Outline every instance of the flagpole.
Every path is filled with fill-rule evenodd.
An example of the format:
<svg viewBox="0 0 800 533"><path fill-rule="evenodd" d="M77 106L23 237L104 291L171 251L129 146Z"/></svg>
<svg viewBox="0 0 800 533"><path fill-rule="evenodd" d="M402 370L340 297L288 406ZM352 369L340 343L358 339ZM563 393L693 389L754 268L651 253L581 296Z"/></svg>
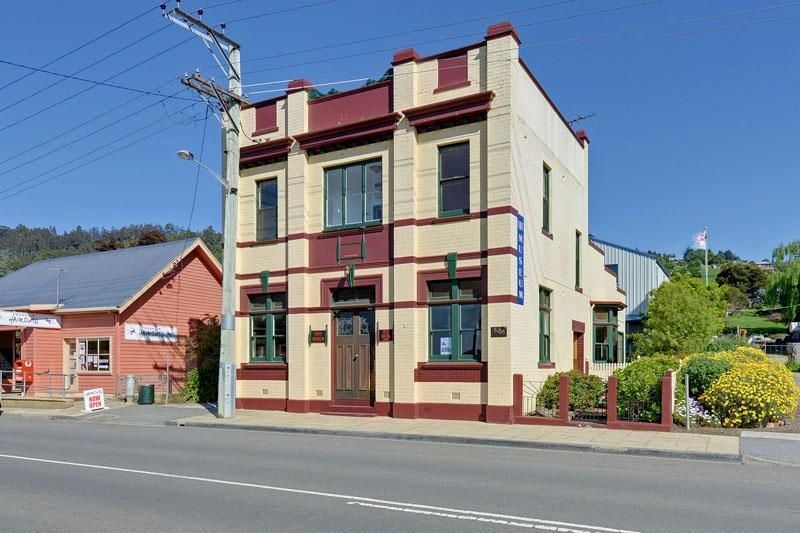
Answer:
<svg viewBox="0 0 800 533"><path fill-rule="evenodd" d="M705 247L704 245L705 251L705 284L707 287L709 282L708 277L708 247L709 249L708 240L708 235L707 226L704 229L704 235L705 239L704 241Z"/></svg>

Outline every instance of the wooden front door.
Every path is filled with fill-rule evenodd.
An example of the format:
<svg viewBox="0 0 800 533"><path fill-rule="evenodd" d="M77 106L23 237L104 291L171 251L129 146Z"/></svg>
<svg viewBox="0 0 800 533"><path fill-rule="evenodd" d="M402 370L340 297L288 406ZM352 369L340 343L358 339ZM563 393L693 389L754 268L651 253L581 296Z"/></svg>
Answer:
<svg viewBox="0 0 800 533"><path fill-rule="evenodd" d="M334 400L347 400L363 402L368 405L374 398L374 311L367 309L359 310L338 310L334 312L334 334L333 338L334 354Z"/></svg>
<svg viewBox="0 0 800 533"><path fill-rule="evenodd" d="M583 334L584 333L573 332L573 369L582 373L585 373L584 364Z"/></svg>

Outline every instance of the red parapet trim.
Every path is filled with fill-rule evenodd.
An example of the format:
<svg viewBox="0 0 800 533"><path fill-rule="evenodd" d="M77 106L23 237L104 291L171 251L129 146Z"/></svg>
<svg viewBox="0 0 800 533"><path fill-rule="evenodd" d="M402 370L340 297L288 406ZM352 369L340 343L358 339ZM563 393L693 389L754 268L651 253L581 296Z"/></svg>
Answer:
<svg viewBox="0 0 800 533"><path fill-rule="evenodd" d="M590 305L594 306L598 305L601 306L605 306L616 307L619 309L623 309L627 307L625 303L620 301L606 300L590 300Z"/></svg>
<svg viewBox="0 0 800 533"><path fill-rule="evenodd" d="M307 151L320 150L355 141L381 135L387 135L394 131L400 116L397 112L388 114L338 127L301 134L294 137L300 143L300 148Z"/></svg>
<svg viewBox="0 0 800 533"><path fill-rule="evenodd" d="M590 142L589 138L585 130L581 129L576 132L576 134L577 138L581 140L584 143L589 144Z"/></svg>
<svg viewBox="0 0 800 533"><path fill-rule="evenodd" d="M414 372L414 382L449 382L476 383L487 382L488 378L488 363L484 362L419 362Z"/></svg>
<svg viewBox="0 0 800 533"><path fill-rule="evenodd" d="M242 397L236 399L236 408L241 409L263 410L282 411L287 411L287 400L284 398L240 398Z"/></svg>
<svg viewBox="0 0 800 533"><path fill-rule="evenodd" d="M423 62L433 60L437 60L443 58L447 58L467 54L471 50L485 46L485 41L480 41L454 49L441 52L422 57L418 59L418 62Z"/></svg>
<svg viewBox="0 0 800 533"><path fill-rule="evenodd" d="M470 86L472 81L466 80L460 82L443 86L440 86L433 90L434 94L447 91Z"/></svg>
<svg viewBox="0 0 800 533"><path fill-rule="evenodd" d="M489 111L494 94L491 90L457 98L404 110L403 114L407 117L411 126L417 128L429 127L438 123L485 113Z"/></svg>
<svg viewBox="0 0 800 533"><path fill-rule="evenodd" d="M486 405L485 420L487 423L512 424L514 419L514 415L513 413L514 407L512 406Z"/></svg>
<svg viewBox="0 0 800 533"><path fill-rule="evenodd" d="M605 256L605 253L603 249L590 240L589 242L589 246L593 249L598 252L602 255Z"/></svg>
<svg viewBox="0 0 800 533"><path fill-rule="evenodd" d="M302 90L313 89L313 84L309 80L305 79L297 79L289 82L287 86L287 94L293 93Z"/></svg>
<svg viewBox="0 0 800 533"><path fill-rule="evenodd" d="M392 65L395 66L411 61L415 61L416 62L420 60L420 57L413 47L396 52L393 56Z"/></svg>
<svg viewBox="0 0 800 533"><path fill-rule="evenodd" d="M580 321L572 320L572 331L576 333L585 333L585 323Z"/></svg>
<svg viewBox="0 0 800 533"><path fill-rule="evenodd" d="M519 45L522 42L517 31L513 24L508 21L498 23L493 24L488 27L486 35L486 40L496 38L507 35L511 35Z"/></svg>
<svg viewBox="0 0 800 533"><path fill-rule="evenodd" d="M242 148L240 152L240 168L260 164L264 164L270 161L287 157L293 142L291 138L286 137L272 141L257 144Z"/></svg>
<svg viewBox="0 0 800 533"><path fill-rule="evenodd" d="M250 136L259 136L278 131L280 129L276 126L273 127L265 128L258 130L253 131Z"/></svg>
<svg viewBox="0 0 800 533"><path fill-rule="evenodd" d="M285 100L285 95L282 95L255 102L249 103L251 104L242 103L241 108L242 110L246 109L263 107L264 106L276 103L282 100Z"/></svg>
<svg viewBox="0 0 800 533"><path fill-rule="evenodd" d="M244 381L261 380L288 381L288 365L285 363L249 363L247 364L242 364L240 368L236 370L236 379Z"/></svg>
<svg viewBox="0 0 800 533"><path fill-rule="evenodd" d="M388 86L392 83L391 79L363 86L329 95L322 96L308 102L308 106L313 106L331 101L355 94L371 91L379 88L383 86Z"/></svg>
<svg viewBox="0 0 800 533"><path fill-rule="evenodd" d="M575 139L581 146L583 149L584 143L577 135L561 112L539 82L522 58L519 58L519 63L542 94L561 120L566 128L568 129Z"/></svg>

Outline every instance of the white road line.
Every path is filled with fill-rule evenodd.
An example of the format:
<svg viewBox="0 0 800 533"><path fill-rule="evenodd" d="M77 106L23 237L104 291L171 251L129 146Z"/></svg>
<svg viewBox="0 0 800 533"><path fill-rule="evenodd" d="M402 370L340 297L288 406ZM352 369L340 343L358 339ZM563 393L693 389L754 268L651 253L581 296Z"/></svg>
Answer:
<svg viewBox="0 0 800 533"><path fill-rule="evenodd" d="M212 484L260 489L279 492L344 500L348 500L348 503L413 513L484 522L569 533L640 533L635 531L516 516L470 510L458 509L392 501L342 494L226 480L153 471L74 462L6 454L0 454L0 459L6 459L105 471L118 472L173 479L203 482Z"/></svg>

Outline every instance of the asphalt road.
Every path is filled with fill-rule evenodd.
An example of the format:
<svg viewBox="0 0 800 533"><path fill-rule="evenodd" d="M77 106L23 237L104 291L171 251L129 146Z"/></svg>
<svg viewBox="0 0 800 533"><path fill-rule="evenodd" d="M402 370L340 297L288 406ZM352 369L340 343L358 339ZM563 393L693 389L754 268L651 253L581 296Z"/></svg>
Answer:
<svg viewBox="0 0 800 533"><path fill-rule="evenodd" d="M90 422L0 419L0 532L141 530L146 531L510 531L524 529L570 533L701 531L791 532L800 529L800 469L767 464L740 464L559 451L210 429L102 424Z"/></svg>

